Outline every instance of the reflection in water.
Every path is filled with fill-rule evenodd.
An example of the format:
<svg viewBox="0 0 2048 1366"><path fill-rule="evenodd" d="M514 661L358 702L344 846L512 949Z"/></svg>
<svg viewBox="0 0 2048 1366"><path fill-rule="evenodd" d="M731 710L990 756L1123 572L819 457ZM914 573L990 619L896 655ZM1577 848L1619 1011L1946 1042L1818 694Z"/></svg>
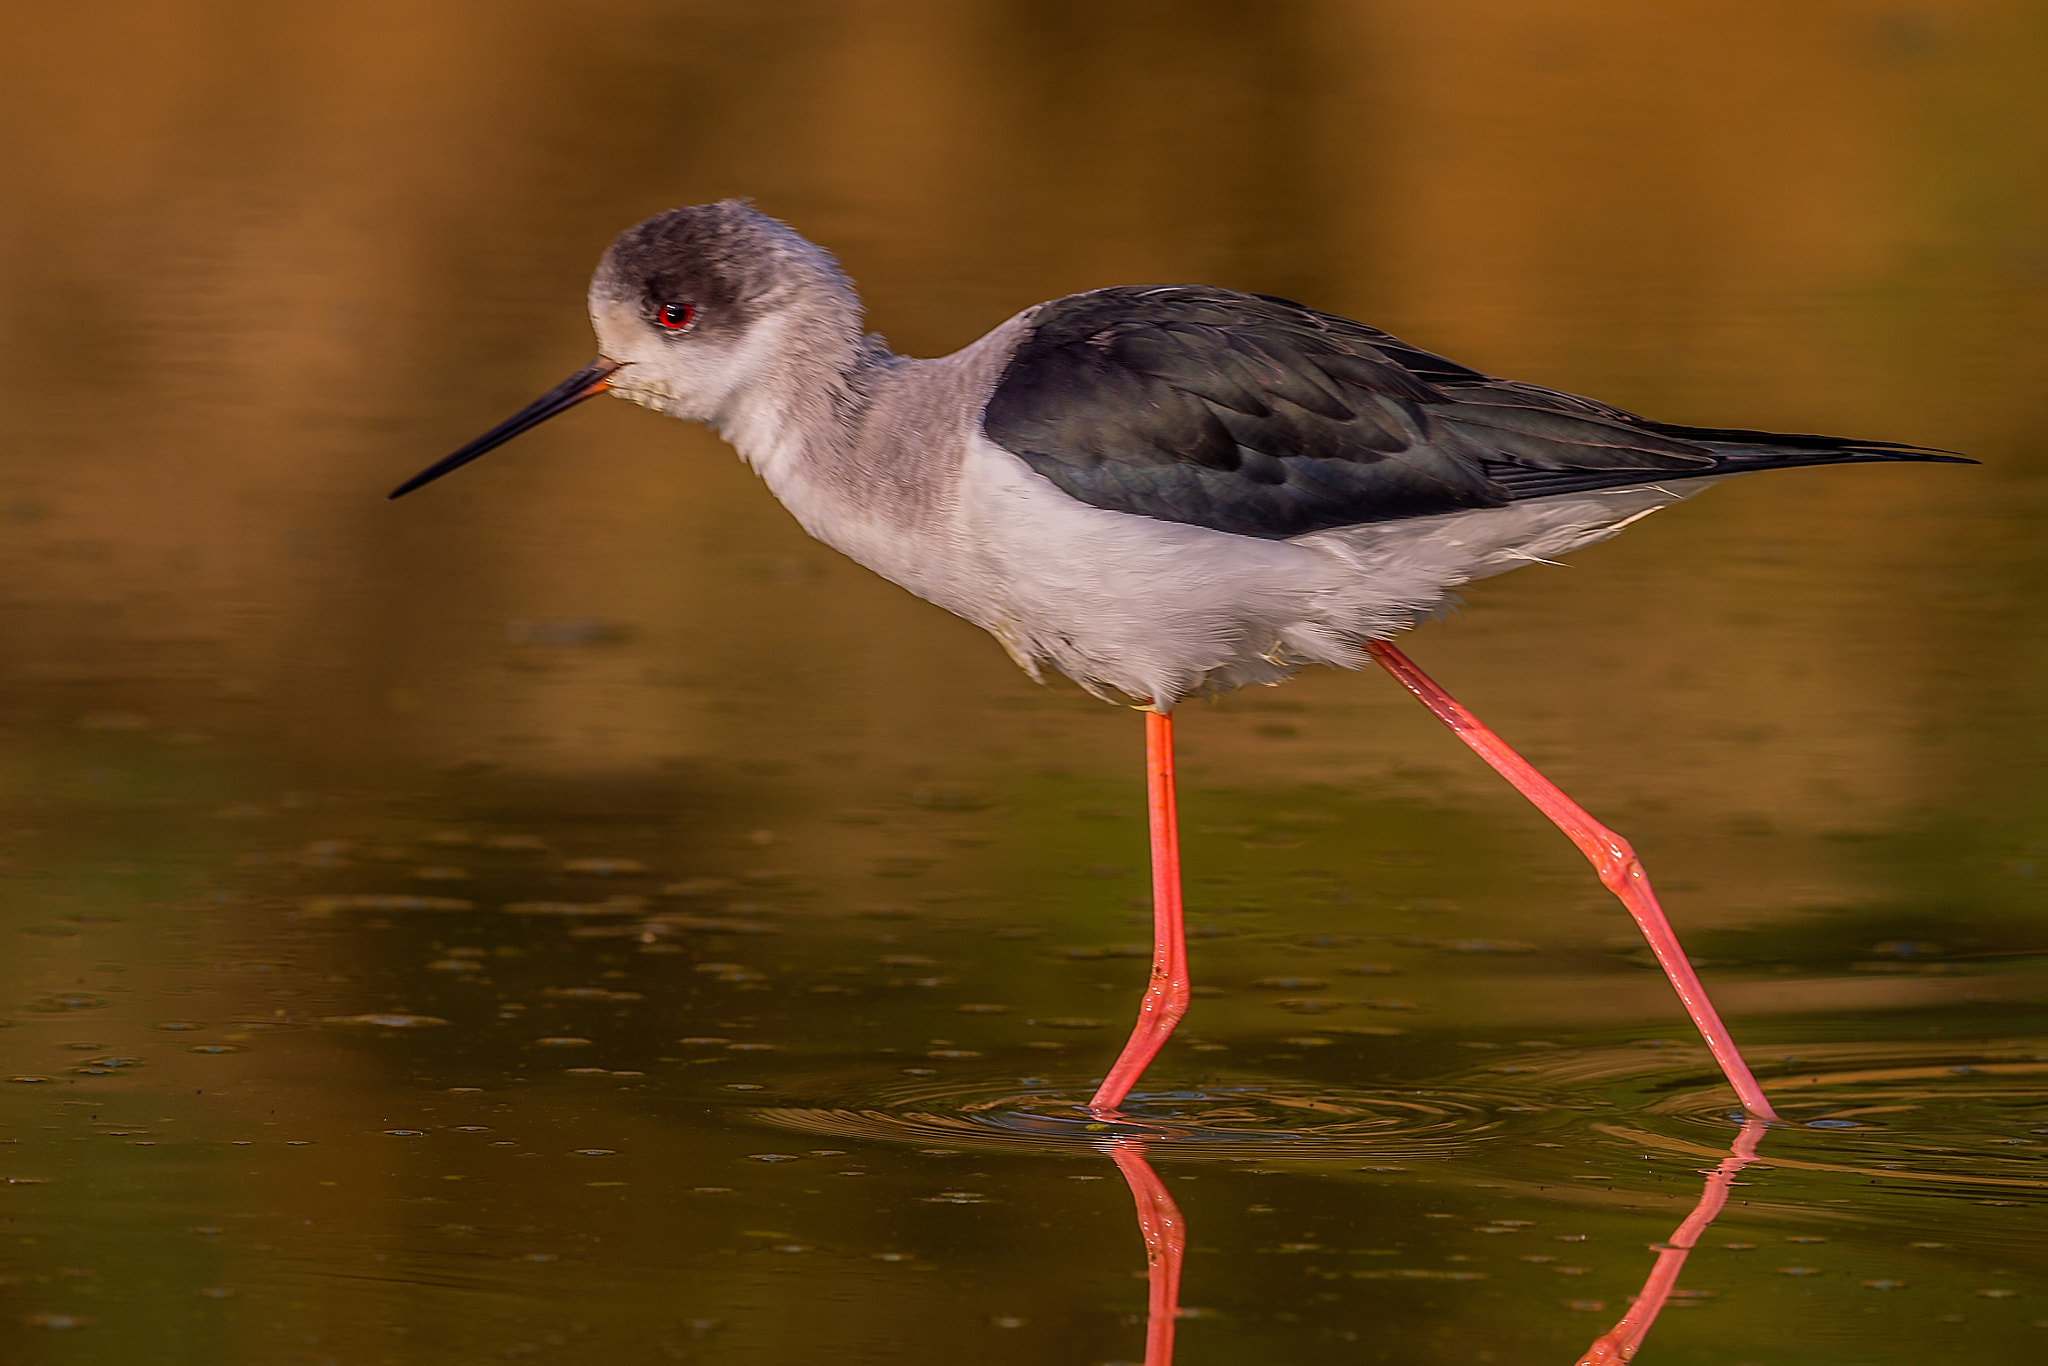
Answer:
<svg viewBox="0 0 2048 1366"><path fill-rule="evenodd" d="M1752 1117L1744 1123L1727 1156L1708 1175L1696 1207L1657 1251L1656 1263L1627 1313L1610 1331L1595 1342L1580 1359L1578 1366L1604 1366L1631 1361L1676 1286L1677 1278L1701 1235L1723 1210L1736 1174L1756 1159L1756 1148L1769 1127L1765 1121Z"/></svg>
<svg viewBox="0 0 2048 1366"><path fill-rule="evenodd" d="M1147 1327L1144 1366L1171 1366L1182 1263L1187 1240L1184 1218L1159 1177L1146 1160L1143 1141L1117 1138L1104 1145L1131 1190L1147 1258Z"/></svg>
<svg viewBox="0 0 2048 1366"><path fill-rule="evenodd" d="M1624 1316L1582 1354L1575 1366L1619 1366L1632 1360L1676 1288L1679 1275L1702 1235L1723 1211L1736 1175L1757 1159L1757 1148L1771 1124L1751 1115L1743 1123L1725 1158L1708 1172L1696 1205L1658 1250L1654 1266ZM1118 1137L1103 1145L1130 1188L1147 1257L1148 1303L1145 1366L1168 1366L1172 1363L1182 1264L1188 1233L1181 1212L1147 1159L1144 1140Z"/></svg>

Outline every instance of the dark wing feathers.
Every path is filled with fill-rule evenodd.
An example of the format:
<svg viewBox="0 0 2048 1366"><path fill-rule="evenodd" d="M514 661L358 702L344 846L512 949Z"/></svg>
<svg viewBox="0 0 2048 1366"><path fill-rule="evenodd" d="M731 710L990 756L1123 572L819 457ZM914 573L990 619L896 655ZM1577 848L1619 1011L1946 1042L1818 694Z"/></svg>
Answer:
<svg viewBox="0 0 2048 1366"><path fill-rule="evenodd" d="M1110 288L1054 301L1036 309L984 412L986 434L1073 497L1095 506L1266 538L1632 484L1821 463L1954 459L1907 445L1657 423L1583 397L1486 376L1366 326L1281 299L1203 286Z"/></svg>

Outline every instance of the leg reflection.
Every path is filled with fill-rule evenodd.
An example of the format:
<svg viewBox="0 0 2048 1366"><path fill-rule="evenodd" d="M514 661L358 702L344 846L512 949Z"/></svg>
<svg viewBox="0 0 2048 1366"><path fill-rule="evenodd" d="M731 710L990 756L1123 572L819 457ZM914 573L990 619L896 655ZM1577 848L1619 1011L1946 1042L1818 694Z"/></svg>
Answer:
<svg viewBox="0 0 2048 1366"><path fill-rule="evenodd" d="M1187 1238L1182 1215L1157 1174L1145 1159L1143 1142L1120 1138L1105 1145L1132 1192L1141 1232L1146 1246L1148 1270L1148 1314L1144 1366L1171 1366L1182 1260Z"/></svg>
<svg viewBox="0 0 2048 1366"><path fill-rule="evenodd" d="M1581 1356L1576 1366L1614 1366L1631 1361L1675 1286L1680 1272L1694 1244L1724 1208L1735 1175L1756 1159L1756 1149L1767 1128L1766 1122L1753 1117L1745 1122L1727 1157L1709 1174L1696 1207L1661 1248L1650 1274L1627 1314Z"/></svg>

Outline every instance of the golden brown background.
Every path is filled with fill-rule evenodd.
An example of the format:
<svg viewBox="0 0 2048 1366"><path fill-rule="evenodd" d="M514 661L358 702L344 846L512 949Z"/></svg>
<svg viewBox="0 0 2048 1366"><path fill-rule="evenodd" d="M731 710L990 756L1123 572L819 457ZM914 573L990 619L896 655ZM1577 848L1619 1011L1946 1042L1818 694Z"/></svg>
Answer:
<svg viewBox="0 0 2048 1366"><path fill-rule="evenodd" d="M1004 1221L1067 1186L1063 1168L1012 1172L1018 1193L936 1275L883 1294L842 1270L718 1261L733 1233L671 1212L662 1178L735 1183L742 1143L666 1093L552 1096L550 1150L601 1141L653 1157L600 1213L580 1174L555 1185L477 1179L478 1208L419 1204L459 1179L386 1155L470 1065L467 1018L399 1059L309 1024L329 1013L440 1006L421 967L445 945L289 918L334 889L422 891L355 847L482 863L476 831L532 832L561 854L644 857L664 879L770 864L826 889L788 902L792 958L840 953L907 887L965 925L1051 911L1046 943L1127 939L1136 892L1136 721L1018 675L992 641L811 543L710 433L594 403L399 505L383 494L589 359L581 293L612 234L648 213L740 194L836 252L866 294L873 322L901 351L932 354L1043 298L1115 282L1206 281L1300 298L1502 375L1585 393L1671 421L1821 431L1957 449L1983 466L1817 469L1730 483L1555 567L1476 585L1462 615L1413 639L1416 658L1586 803L1633 837L1684 929L1770 940L1710 976L1740 1034L1775 1058L1826 1040L2040 1032L2036 859L2047 850L2041 603L2048 424L2048 9L2028 0L1452 0L1073 4L1069 0L115 0L85 7L12 3L0 28L0 887L18 936L0 959L24 1072L55 1074L60 1039L98 1034L154 1060L142 1079L6 1089L7 1123L33 1141L90 1091L227 1135L320 1134L318 1183L282 1148L247 1173L141 1147L59 1176L19 1252L25 1308L5 1321L26 1361L501 1360L579 1314L634 1327L613 1347L558 1359L1068 1361L1069 1338L983 1338L1014 1285L1071 1304L1093 1359L1136 1351L1127 1308L1139 1261L1120 1194L1083 1237ZM1628 928L1534 817L1383 677L1307 676L1182 719L1195 900L1271 894L1276 925L1198 952L1198 974L1296 971L1296 930L1459 931L1541 943L1506 967L1447 954L1401 988L1438 1009L1412 1023L1419 1051L1468 1026L1506 1039L1557 1028L1676 1033L1662 982L1600 947ZM1565 1360L1599 1327L1554 1295L1373 1309L1344 1340L1258 1316L1273 1259L1191 1261L1193 1301L1245 1300L1186 1365L1361 1353L1361 1361ZM1850 1299L1824 1332L1811 1304L1783 1297L1673 1328L1667 1360L1818 1361L1816 1342L1853 1341L1872 1361L2029 1350L2025 1306L1954 1336L1925 1301ZM1008 940L958 952L958 995L1076 1013L1119 1014L1075 969ZM510 1255L570 1227L620 1260L573 1278L405 1259L465 1219ZM1965 1204L1969 1275L2042 1261L2033 1213ZM2028 969L1994 992L1978 977L1850 969L1902 935ZM793 997L789 1061L837 1068L832 1049L865 1017L836 995ZM1608 1192L1614 1313L1666 1206ZM202 1269L188 1230L251 1209L290 1227ZM234 1058L182 1059L144 1030L180 1013L252 1042ZM126 1265L136 1299L87 1306L91 1332L17 1327ZM1185 1193L1199 1242L1236 1254L1268 1236ZM1196 1023L1234 1046L1272 1027L1242 992ZM1443 1195L1420 1187L1365 1207L1376 1238ZM15 1004L107 992L91 1026ZM984 1024L886 1017L910 1048ZM1831 1185L1781 1196L1806 1212L1848 1197ZM64 907L112 907L120 921L79 931ZM853 1247L875 1221L848 1205L837 1236ZM246 1288L195 1310L191 1280ZM1288 898L1348 878L1312 912Z"/></svg>
<svg viewBox="0 0 2048 1366"><path fill-rule="evenodd" d="M1015 688L996 649L807 544L712 438L626 411L587 411L429 497L387 508L380 491L582 359L581 280L617 228L667 205L743 193L839 252L899 348L945 351L1037 298L1117 281L1203 280L1300 296L1494 371L1587 392L1671 419L1846 432L1968 450L1985 470L1811 471L1719 490L1573 567L1483 586L1468 620L1417 644L1487 715L1582 754L1588 779L1625 795L1635 760L1732 804L1806 821L1881 822L1980 781L1951 709L2006 685L2024 699L2031 602L1986 581L2024 574L2042 398L2044 109L2037 9L1997 3L1273 5L654 4L271 6L193 3L14 8L0 94L13 127L6 203L5 679L24 694L204 708L243 697L311 755L471 756L580 769L757 742L747 722L715 715L720 689L741 678L776 710L830 711L885 746L906 726L973 731L986 696ZM514 622L586 616L622 623L634 641L524 671ZM1386 691L1332 678L1303 688L1318 699Z"/></svg>

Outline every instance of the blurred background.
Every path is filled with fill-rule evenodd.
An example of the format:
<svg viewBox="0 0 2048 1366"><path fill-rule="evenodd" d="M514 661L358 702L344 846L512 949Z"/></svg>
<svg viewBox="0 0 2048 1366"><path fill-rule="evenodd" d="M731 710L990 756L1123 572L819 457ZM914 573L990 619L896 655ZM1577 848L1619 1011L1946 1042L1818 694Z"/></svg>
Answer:
<svg viewBox="0 0 2048 1366"><path fill-rule="evenodd" d="M141 1030L178 972L278 1038L213 1066L229 1127L268 1106L367 1134L414 1078L454 1085L447 1054L386 1068L306 1023L326 1014L439 1006L419 968L443 942L293 928L312 895L441 892L429 870L494 837L565 861L503 880L510 901L591 857L635 861L653 880L786 875L817 891L779 904L788 954L839 953L876 905L953 906L966 927L1037 925L1052 943L1143 937L1138 724L1066 686L1030 685L993 641L810 542L715 436L622 404L593 404L398 505L383 493L590 359L584 282L615 232L669 206L743 195L839 255L898 351L943 354L1039 299L1113 283L1205 282L1299 298L1491 372L1587 394L1669 421L1863 436L1967 452L1983 466L1817 469L1730 482L1571 560L1475 585L1463 614L1413 636L1415 658L1641 850L1746 1038L1905 1037L1900 1011L1970 1038L2038 1030L2039 979L1989 991L1971 971L2036 963L2048 826L2040 517L2048 505L2048 11L2022 0L1509 0L1078 4L1066 0L362 1L340 6L117 0L11 9L0 54L0 395L0 887L11 897L0 1015L82 991ZM1416 967L1445 1028L1681 1031L1660 981L1628 963L1629 927L1560 842L1385 678L1321 673L1183 713L1190 861L1281 928L1207 961L1214 978L1289 970L1306 932L1448 931L1544 951L1472 978L1463 959ZM162 1171L120 1199L52 1185L44 1217L118 1261L161 1199L166 1231L186 1227L187 1177ZM184 1285L156 1312L123 1312L123 1352L177 1341L193 1360L282 1360L259 1332L204 1338ZM987 943L973 989L1060 992L1072 970L1026 945ZM1486 1360L1443 1307L1417 1309L1393 1360ZM831 1051L852 1007L823 995L777 1018L787 1048ZM921 1341L905 1314L853 1359L923 1359ZM30 1331L36 1352L97 1361L111 1339ZM1130 961L1093 1003L1120 1024L1143 965ZM180 1233L164 1232L146 1274L176 1283ZM200 1063L165 1059L135 1104ZM1219 1005L1211 1038L1264 1029ZM1938 1349L1889 1325L1901 1362ZM247 963L289 967L285 1002ZM1531 1327L1551 1353L1579 1329Z"/></svg>
<svg viewBox="0 0 2048 1366"><path fill-rule="evenodd" d="M1582 752L1591 782L1700 785L1710 802L1812 823L1889 823L1993 786L2016 795L2015 746L2032 744L2030 581L2047 282L2039 13L2000 3L1612 7L1601 3L1201 5L456 3L291 11L215 2L18 13L6 62L5 336L4 675L15 716L116 707L265 738L298 764L482 761L595 773L760 742L759 723L721 709L740 682L777 734L834 720L885 752L908 725L962 739L1015 683L997 647L809 545L711 435L602 404L427 498L385 507L382 491L588 358L583 282L615 231L666 206L745 194L839 254L899 350L940 354L1039 299L1109 283L1194 280L1282 294L1361 318L1483 369L1587 393L1670 420L1863 434L1972 452L1987 468L1796 473L1722 489L1562 571L1529 573L1478 588L1471 616L1416 642L1485 715ZM1317 678L1314 696L1386 695L1384 686ZM1312 748L1362 738L1333 725Z"/></svg>

